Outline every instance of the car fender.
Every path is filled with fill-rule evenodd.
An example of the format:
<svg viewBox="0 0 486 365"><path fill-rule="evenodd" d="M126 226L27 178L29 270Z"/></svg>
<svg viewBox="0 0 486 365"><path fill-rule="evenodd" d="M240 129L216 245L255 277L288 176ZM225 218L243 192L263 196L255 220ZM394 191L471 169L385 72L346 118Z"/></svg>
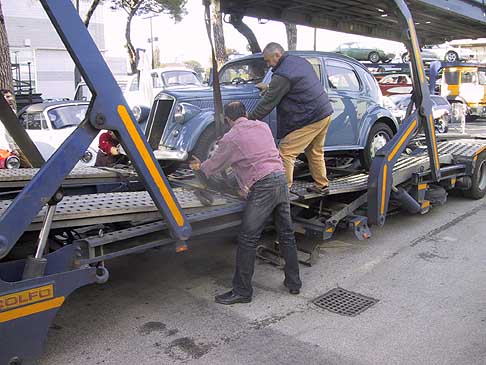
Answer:
<svg viewBox="0 0 486 365"><path fill-rule="evenodd" d="M378 105L376 107L369 111L368 115L364 118L363 125L360 131L359 137L358 144L360 148L365 148L368 137L371 129L375 123L379 122L383 122L390 126L390 127L395 134L398 129L399 125L397 121L390 111Z"/></svg>
<svg viewBox="0 0 486 365"><path fill-rule="evenodd" d="M198 114L184 123L179 128L175 129L178 131L177 136L171 135L164 139L164 144L169 145L178 150L191 152L194 148L201 135L208 127L214 123L214 111L210 110L206 110Z"/></svg>

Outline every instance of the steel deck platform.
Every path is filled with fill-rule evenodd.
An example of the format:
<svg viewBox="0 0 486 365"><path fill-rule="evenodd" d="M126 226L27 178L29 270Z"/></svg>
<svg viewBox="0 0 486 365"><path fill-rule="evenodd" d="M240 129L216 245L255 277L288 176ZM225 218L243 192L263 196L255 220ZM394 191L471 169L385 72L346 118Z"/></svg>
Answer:
<svg viewBox="0 0 486 365"><path fill-rule="evenodd" d="M459 140L446 141L438 143L438 151L441 164L450 164L466 160L471 159L481 151L486 148L486 140L476 139L457 139ZM412 174L426 170L430 167L426 147L420 153L413 155L403 155L397 162L394 168L393 175L393 181L394 185L398 185L408 180ZM328 195L333 195L358 192L367 190L368 182L368 174L364 173L360 173L352 175L338 178L330 180ZM314 192L308 192L307 188L313 186L313 182L309 182L300 180L293 183L292 191L293 195L298 197L298 199L305 200L319 197L322 195Z"/></svg>
<svg viewBox="0 0 486 365"><path fill-rule="evenodd" d="M107 193L97 194L90 194L74 196L67 196L58 204L52 227L53 229L67 227L72 227L126 221L156 220L161 218L157 208L146 190L140 192ZM193 190L180 188L175 188L174 192L182 208L185 210L197 211L197 208L207 210L195 195ZM29 230L38 230L40 227L47 208L45 206L39 213L29 227ZM213 206L219 206L229 204L231 199L227 197L215 196ZM3 214L10 204L11 200L0 201L0 214ZM237 201L236 199L230 202Z"/></svg>

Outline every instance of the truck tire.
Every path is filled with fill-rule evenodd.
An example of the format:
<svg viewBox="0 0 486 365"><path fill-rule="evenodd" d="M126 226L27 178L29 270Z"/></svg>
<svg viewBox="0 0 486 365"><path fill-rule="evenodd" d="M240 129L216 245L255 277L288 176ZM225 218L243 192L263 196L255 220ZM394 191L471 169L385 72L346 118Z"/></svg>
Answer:
<svg viewBox="0 0 486 365"><path fill-rule="evenodd" d="M393 136L393 132L389 126L385 123L381 122L376 122L372 127L368 135L367 142L365 148L362 152L360 156L361 162L363 167L368 171L370 167L375 154L378 150L391 140Z"/></svg>
<svg viewBox="0 0 486 365"><path fill-rule="evenodd" d="M210 125L203 131L198 140L192 152L192 154L199 158L202 161L208 159L214 152L216 148L216 132L214 126Z"/></svg>
<svg viewBox="0 0 486 365"><path fill-rule="evenodd" d="M372 51L374 52L370 52L368 56L368 60L373 63L378 63L380 61L380 57L379 53Z"/></svg>
<svg viewBox="0 0 486 365"><path fill-rule="evenodd" d="M472 184L470 189L464 191L464 196L473 199L479 199L483 198L486 194L486 151L480 153L476 161L476 166L473 175L471 176Z"/></svg>

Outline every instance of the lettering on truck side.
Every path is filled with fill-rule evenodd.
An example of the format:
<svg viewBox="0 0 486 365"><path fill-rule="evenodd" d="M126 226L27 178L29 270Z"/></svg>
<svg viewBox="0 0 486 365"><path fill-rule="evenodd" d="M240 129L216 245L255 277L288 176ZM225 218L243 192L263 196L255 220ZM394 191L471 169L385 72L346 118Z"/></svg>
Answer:
<svg viewBox="0 0 486 365"><path fill-rule="evenodd" d="M8 311L9 310L26 305L50 299L54 297L54 288L53 284L43 286L34 288L18 292L7 294L0 297L0 312Z"/></svg>

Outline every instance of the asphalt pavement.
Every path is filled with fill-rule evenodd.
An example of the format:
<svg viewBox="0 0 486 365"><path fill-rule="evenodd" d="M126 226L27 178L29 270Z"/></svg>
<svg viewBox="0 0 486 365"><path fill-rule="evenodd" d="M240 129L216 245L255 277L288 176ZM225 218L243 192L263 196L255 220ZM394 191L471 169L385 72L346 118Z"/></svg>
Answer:
<svg viewBox="0 0 486 365"><path fill-rule="evenodd" d="M292 296L284 289L282 270L258 260L254 280L255 294L252 303L224 306L214 303L214 295L230 289L236 245L233 231L191 242L189 252L178 254L166 249L157 249L107 262L111 275L108 284L84 287L69 297L56 318L49 333L46 352L39 364L351 364L486 364L486 228L486 200L475 201L452 195L445 206L433 208L424 216L403 213L389 217L385 227L372 227L373 237L365 241L357 241L350 232L338 231L333 240L322 243L318 262L312 267L301 266L301 274L304 285L300 295ZM378 303L355 317L342 316L314 306L312 300L337 286L377 299Z"/></svg>

